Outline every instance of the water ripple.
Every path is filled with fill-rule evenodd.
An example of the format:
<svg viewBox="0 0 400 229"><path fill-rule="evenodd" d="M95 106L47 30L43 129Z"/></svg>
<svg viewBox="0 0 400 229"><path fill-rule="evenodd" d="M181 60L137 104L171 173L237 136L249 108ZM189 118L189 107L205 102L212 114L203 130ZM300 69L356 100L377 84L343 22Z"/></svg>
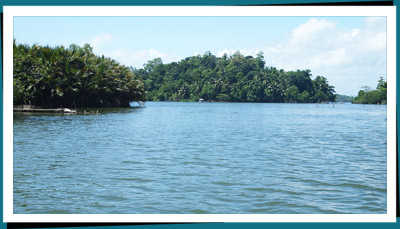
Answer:
<svg viewBox="0 0 400 229"><path fill-rule="evenodd" d="M148 102L145 109L106 109L97 116L73 115L14 115L14 149L13 162L14 214L40 213L57 214L101 213L105 214L140 213L179 214L229 214L234 213L249 214L385 214L387 197L386 170L386 106L373 106L367 107L349 104L337 104L334 109L331 105L299 104L199 103L178 103Z"/></svg>

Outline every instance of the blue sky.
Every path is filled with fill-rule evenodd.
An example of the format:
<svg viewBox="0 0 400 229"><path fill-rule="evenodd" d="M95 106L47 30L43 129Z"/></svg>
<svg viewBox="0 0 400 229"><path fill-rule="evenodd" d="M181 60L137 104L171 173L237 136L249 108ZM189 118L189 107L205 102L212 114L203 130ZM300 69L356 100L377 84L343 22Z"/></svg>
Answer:
<svg viewBox="0 0 400 229"><path fill-rule="evenodd" d="M321 75L326 77L331 85L335 86L337 93L349 95L356 95L361 86L366 85L375 88L380 75L386 79L386 17L381 17L14 17L14 37L18 43L34 44L55 46L60 45L68 46L72 44L82 45L88 43L92 45L96 54L108 56L126 65L141 68L147 61L160 56L164 63L180 60L188 56L200 54L210 51L215 55L220 56L224 53L232 54L238 50L245 55L254 55L263 50L267 65L286 70L311 69L313 76Z"/></svg>

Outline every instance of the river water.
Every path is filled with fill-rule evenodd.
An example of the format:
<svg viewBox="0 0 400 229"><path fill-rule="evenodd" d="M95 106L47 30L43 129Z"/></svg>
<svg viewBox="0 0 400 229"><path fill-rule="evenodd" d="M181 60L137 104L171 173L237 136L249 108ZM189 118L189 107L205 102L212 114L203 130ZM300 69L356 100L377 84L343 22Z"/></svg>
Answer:
<svg viewBox="0 0 400 229"><path fill-rule="evenodd" d="M386 105L327 104L210 103L162 102L147 102L143 108L111 109L100 109L100 115L86 115L14 114L13 133L13 210L15 214L68 213L74 214L89 213L119 214L150 213L167 214L228 213L264 214L319 213L334 214L339 213L386 214L387 208L387 140Z"/></svg>

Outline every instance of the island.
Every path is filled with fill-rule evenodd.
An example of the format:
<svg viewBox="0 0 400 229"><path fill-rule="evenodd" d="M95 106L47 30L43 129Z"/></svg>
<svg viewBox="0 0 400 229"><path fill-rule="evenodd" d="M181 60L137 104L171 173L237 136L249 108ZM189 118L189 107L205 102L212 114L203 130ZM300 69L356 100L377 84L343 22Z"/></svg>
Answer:
<svg viewBox="0 0 400 229"><path fill-rule="evenodd" d="M291 71L287 71L273 67L266 66L262 52L258 53L256 57L242 55L239 51L230 56L225 54L221 57L217 57L208 51L201 55L190 56L180 61L164 64L160 58L156 58L147 62L142 69L134 69L135 75L142 79L145 85L146 95L146 100L153 101L213 101L236 102L260 102L283 103L303 103L334 102L336 99L334 87L330 85L325 77L321 76L316 76L313 80L310 69Z"/></svg>
<svg viewBox="0 0 400 229"><path fill-rule="evenodd" d="M145 89L142 80L135 75L132 68L120 64L116 61L102 56L96 56L93 52L93 48L87 44L82 47L76 45L72 45L67 48L62 46L54 47L34 45L30 46L28 45L18 44L14 39L13 56L13 102L15 106L28 105L43 108L64 108L95 107L129 107L132 101L145 101Z"/></svg>

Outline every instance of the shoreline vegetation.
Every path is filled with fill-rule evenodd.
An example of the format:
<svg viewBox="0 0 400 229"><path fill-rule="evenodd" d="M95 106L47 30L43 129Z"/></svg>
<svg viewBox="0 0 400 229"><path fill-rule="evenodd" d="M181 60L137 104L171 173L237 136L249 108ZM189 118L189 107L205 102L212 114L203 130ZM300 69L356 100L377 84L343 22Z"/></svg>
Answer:
<svg viewBox="0 0 400 229"><path fill-rule="evenodd" d="M64 109L68 107L72 109L100 107L130 107L130 102L158 101L207 102L252 102L275 103L321 103L338 102L369 103L376 102L381 104L386 102L386 83L381 77L377 89L373 91L368 88L363 88L356 98L342 95L335 94L335 90L323 76L316 76L313 80L310 69L303 70L289 71L266 66L262 51L255 56L243 56L239 51L229 56L225 54L221 57L217 57L208 51L202 55L191 56L176 62L163 64L160 57L149 61L140 69L125 66L110 58L95 55L91 46L87 44L81 47L73 44L66 48L62 46L52 47L46 46L17 44L14 38L13 57L13 101L15 106L35 106L44 109Z"/></svg>
<svg viewBox="0 0 400 229"><path fill-rule="evenodd" d="M370 87L364 86L361 88L363 89L358 92L358 96L352 101L352 103L361 104L387 104L387 81L385 81L381 76L380 79L376 88L376 90L372 90Z"/></svg>
<svg viewBox="0 0 400 229"><path fill-rule="evenodd" d="M250 56L243 56L239 51L230 56L225 54L221 57L217 57L210 52L207 52L203 55L190 56L178 62L174 62L167 64L163 64L161 58L157 58L147 62L142 69L134 69L134 73L143 80L146 90L146 100L151 101L205 101L246 102L294 103L305 103L334 102L336 98L334 87L330 85L325 77L321 76L311 79L312 75L310 70L285 71L274 67L267 67L265 63L263 53L258 53L256 57Z"/></svg>
<svg viewBox="0 0 400 229"><path fill-rule="evenodd" d="M129 107L131 101L145 101L145 91L143 82L134 74L131 68L124 66L109 58L96 56L93 52L93 48L87 44L82 47L76 45L72 45L67 48L60 46L53 48L46 46L32 45L32 46L17 44L14 39L13 56L13 95L14 105L32 105L44 108L58 108L67 107L74 109L81 107Z"/></svg>

